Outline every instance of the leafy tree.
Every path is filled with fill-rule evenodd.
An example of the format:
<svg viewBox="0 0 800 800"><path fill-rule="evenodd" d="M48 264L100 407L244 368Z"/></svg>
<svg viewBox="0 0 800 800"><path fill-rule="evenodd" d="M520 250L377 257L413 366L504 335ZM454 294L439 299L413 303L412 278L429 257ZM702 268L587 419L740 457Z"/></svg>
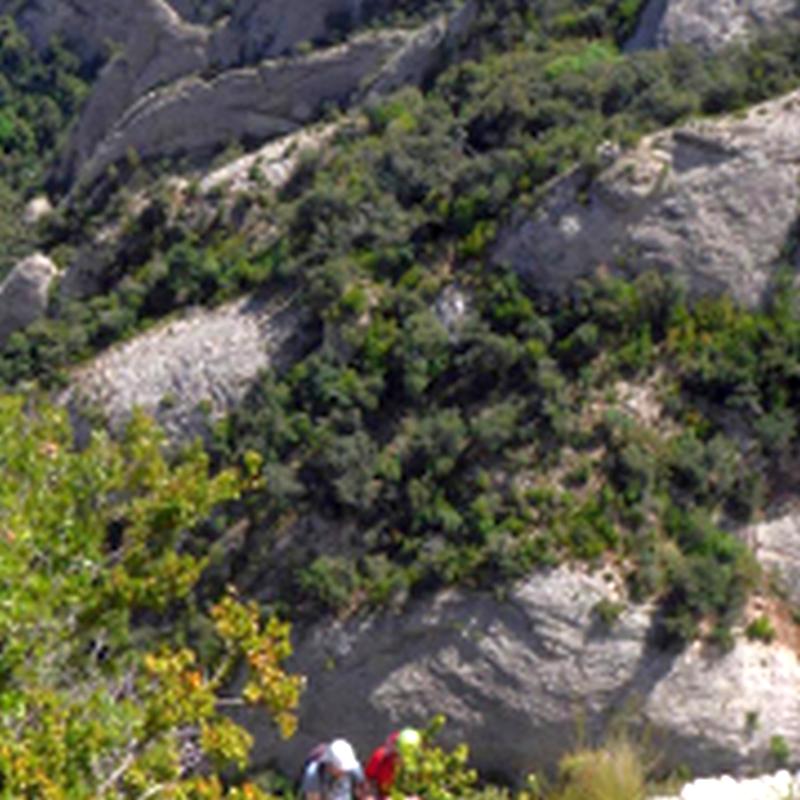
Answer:
<svg viewBox="0 0 800 800"><path fill-rule="evenodd" d="M469 752L466 744L461 744L449 752L433 742L446 721L444 715L436 715L422 732L422 745L417 749L404 752L397 778L391 790L391 797L395 800L411 796L423 796L429 800L453 800L460 798L474 796L477 773L467 765Z"/></svg>
<svg viewBox="0 0 800 800"><path fill-rule="evenodd" d="M85 449L76 452L65 412L44 406L29 407L18 397L0 398L0 702L0 795L4 798L103 798L255 798L265 796L249 784L235 786L221 777L222 767L244 768L251 737L225 713L232 706L247 703L263 706L286 736L293 732L301 679L286 673L281 664L290 651L288 626L274 618L262 623L257 607L240 601L232 589L210 609L203 636L187 621L205 558L190 551L188 533L220 503L237 497L250 481L230 470L210 476L207 458L198 445L192 448L173 466L164 459L162 435L151 422L137 415L120 443L96 432ZM229 689L245 664L248 676L238 694Z"/></svg>

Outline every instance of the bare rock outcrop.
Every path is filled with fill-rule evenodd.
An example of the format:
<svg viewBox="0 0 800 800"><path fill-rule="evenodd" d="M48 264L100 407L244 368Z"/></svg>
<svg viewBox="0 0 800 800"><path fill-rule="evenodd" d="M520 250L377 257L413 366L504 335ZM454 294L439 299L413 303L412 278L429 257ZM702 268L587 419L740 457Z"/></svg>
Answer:
<svg viewBox="0 0 800 800"><path fill-rule="evenodd" d="M53 212L53 208L49 198L45 195L39 195L32 198L26 205L23 212L22 219L23 223L27 226L33 226L37 224Z"/></svg>
<svg viewBox="0 0 800 800"><path fill-rule="evenodd" d="M253 718L246 720L257 732L257 758L274 759L285 768L294 770L311 744L336 732L350 736L363 753L395 725L426 722L437 711L447 715L446 739L469 742L474 764L484 771L516 781L532 770L555 766L560 756L575 745L581 723L589 737L598 736L618 714L637 717L665 757L664 767L685 764L700 774L761 768L768 758L770 736L781 734L795 753L800 745L800 661L789 648L742 641L727 655L707 651L698 643L682 651L664 651L650 642L655 617L649 606L625 605L619 587L607 576L564 568L534 575L514 588L503 601L485 594L448 591L402 615L384 614L343 623L323 622L297 636L293 667L310 679L301 706L300 733L288 743L281 743ZM603 622L597 604L621 604L615 621Z"/></svg>
<svg viewBox="0 0 800 800"><path fill-rule="evenodd" d="M314 0L303 2L296 0L238 0L226 25L215 32L211 50L214 63L225 65L250 62L285 54L298 44L316 42L344 35L363 23L371 16L387 9L390 5L389 0Z"/></svg>
<svg viewBox="0 0 800 800"><path fill-rule="evenodd" d="M637 29L626 48L632 50L668 47L680 43L693 45L707 51L713 51L730 42L776 26L786 19L797 18L799 10L797 0L721 0L711 3L706 0L649 0L642 15Z"/></svg>
<svg viewBox="0 0 800 800"><path fill-rule="evenodd" d="M309 343L311 333L305 325L303 315L287 297L265 301L247 297L216 309L194 309L179 319L161 325L117 347L105 352L73 372L71 386L60 398L80 419L86 411L100 411L114 430L125 424L134 408L140 408L155 417L173 441L184 440L208 433L208 424L236 406L264 368L278 368L292 362Z"/></svg>
<svg viewBox="0 0 800 800"><path fill-rule="evenodd" d="M335 124L304 128L294 133L269 142L261 148L237 159L207 174L200 182L200 192L206 196L224 188L228 194L243 192L266 186L277 189L285 185L292 176L304 155L318 151L331 137L337 129Z"/></svg>
<svg viewBox="0 0 800 800"><path fill-rule="evenodd" d="M265 63L258 67L229 70L214 78L190 77L145 96L120 118L81 169L80 180L90 184L131 149L143 158L174 155L185 152L209 150L215 146L246 137L263 140L287 134L310 121L323 103L345 103L358 89L363 77L376 71L399 43L394 36L371 37L300 59Z"/></svg>
<svg viewBox="0 0 800 800"><path fill-rule="evenodd" d="M113 56L100 75L60 157L55 177L62 187L93 182L110 165L130 155L146 158L207 151L241 139L258 141L289 133L319 113L326 103L341 104L364 95L368 86L380 93L408 81L419 82L437 62L439 54L454 38L474 12L475 0L417 30L354 35L346 44L300 57L298 45L337 43L371 19L392 9L389 0L236 0L229 15L220 17L223 6L181 0L26 0L19 6L0 0L0 11L14 11L20 25L40 48L56 35L72 43L87 61ZM293 51L296 58L282 58Z"/></svg>
<svg viewBox="0 0 800 800"><path fill-rule="evenodd" d="M478 5L477 0L468 0L459 9L448 16L442 15L408 37L407 42L393 54L384 68L370 86L370 96L375 97L386 94L403 85L421 85L439 65L439 61L467 35L470 26L477 15Z"/></svg>
<svg viewBox="0 0 800 800"><path fill-rule="evenodd" d="M771 287L776 265L786 258L793 239L800 193L800 162L797 158L797 142L800 135L800 92L752 108L748 113L712 121L699 121L645 138L634 150L621 156L586 187L587 177L578 171L554 182L541 205L532 214L519 212L501 234L494 252L494 260L510 262L531 283L545 290L564 291L575 279L602 269L626 274L655 269L681 277L693 295L727 292L750 307L759 303Z"/></svg>
<svg viewBox="0 0 800 800"><path fill-rule="evenodd" d="M52 282L58 273L58 268L49 258L37 252L16 264L0 285L0 343L5 342L11 334L26 327L45 314L47 306L48 294Z"/></svg>
<svg viewBox="0 0 800 800"><path fill-rule="evenodd" d="M241 139L264 140L288 134L309 123L326 104L344 106L361 96L376 81L383 81L390 87L396 65L391 59L416 40L414 32L390 31L357 37L345 44L301 57L262 62L259 66L227 70L211 78L194 74L147 93L118 117L95 146L96 135L83 139L81 127L74 137L70 152L70 174L78 175L80 183L91 184L112 164L119 161L132 151L142 158L169 156L190 152L201 153ZM93 118L88 109L82 127L89 127ZM98 118L97 131L103 130L107 121ZM439 40L436 36L430 43L435 47Z"/></svg>
<svg viewBox="0 0 800 800"><path fill-rule="evenodd" d="M26 0L20 5L8 0L0 0L0 13L13 12L18 23L36 48L43 49L55 36L64 39L85 62L101 62L114 55L97 80L59 164L57 179L68 183L113 122L132 103L150 89L204 68L207 62L209 30L201 26L189 24L167 0Z"/></svg>
<svg viewBox="0 0 800 800"><path fill-rule="evenodd" d="M21 3L11 0L0 0L0 13L13 13L18 23L35 47L42 49L56 36L65 40L86 61L107 57L110 45L124 45L137 39L144 45L148 36L171 30L189 30L184 21L167 0L37 0L25 0Z"/></svg>
<svg viewBox="0 0 800 800"><path fill-rule="evenodd" d="M800 511L796 510L748 527L742 533L742 538L746 541L773 582L794 608L800 609Z"/></svg>
<svg viewBox="0 0 800 800"><path fill-rule="evenodd" d="M129 29L123 53L109 63L101 73L60 158L59 178L66 182L73 178L114 124L136 101L151 90L203 70L207 65L207 32L204 28L186 24L170 6L150 1L141 5L128 21Z"/></svg>

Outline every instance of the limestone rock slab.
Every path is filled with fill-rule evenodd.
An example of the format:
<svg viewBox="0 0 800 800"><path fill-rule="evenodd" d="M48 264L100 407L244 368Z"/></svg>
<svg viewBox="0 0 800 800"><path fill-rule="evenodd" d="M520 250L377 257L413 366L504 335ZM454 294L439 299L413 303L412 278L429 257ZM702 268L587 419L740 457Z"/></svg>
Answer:
<svg viewBox="0 0 800 800"><path fill-rule="evenodd" d="M422 724L438 711L448 716L444 742L467 741L474 764L486 773L519 782L529 771L554 767L583 735L594 741L620 714L638 719L664 758L663 767L688 766L698 775L759 769L769 760L769 738L780 733L794 753L800 744L800 665L796 654L783 646L742 641L726 656L696 644L682 651L659 649L653 642L654 608L625 603L622 589L607 575L563 567L531 575L501 598L477 592L449 591L417 604L403 615L388 612L349 622L324 621L296 633L293 667L309 677L301 708L299 735L281 743L260 718L244 718L256 734L256 758L295 770L313 742L335 735L349 736L364 755L391 730L403 724ZM600 602L621 603L619 616L609 624L596 612Z"/></svg>
<svg viewBox="0 0 800 800"><path fill-rule="evenodd" d="M554 182L540 206L532 213L518 212L500 236L494 254L495 260L509 262L532 284L545 290L564 291L578 278L603 270L631 276L645 270L658 270L682 278L693 296L729 292L739 301L752 307L762 301L772 284L776 266L785 261L792 243L800 193L800 160L796 144L800 139L800 93L795 93L755 107L743 115L696 122L647 137L632 151L624 154L587 185L586 176L576 172Z"/></svg>
<svg viewBox="0 0 800 800"><path fill-rule="evenodd" d="M60 399L81 418L87 409L98 409L107 419L112 429L119 429L129 418L134 408L140 408L156 418L172 441L183 441L208 432L208 424L236 406L264 369L277 368L290 361L308 344L309 330L302 325L304 318L287 297L267 301L247 297L214 309L195 309L176 319L163 324L101 354L72 373L70 386Z"/></svg>
<svg viewBox="0 0 800 800"><path fill-rule="evenodd" d="M759 31L775 27L785 20L799 17L797 0L717 0L713 3L706 0L650 0L646 6L637 29L627 46L631 50L668 47L680 43L694 45L706 51L713 51L732 41L742 39Z"/></svg>

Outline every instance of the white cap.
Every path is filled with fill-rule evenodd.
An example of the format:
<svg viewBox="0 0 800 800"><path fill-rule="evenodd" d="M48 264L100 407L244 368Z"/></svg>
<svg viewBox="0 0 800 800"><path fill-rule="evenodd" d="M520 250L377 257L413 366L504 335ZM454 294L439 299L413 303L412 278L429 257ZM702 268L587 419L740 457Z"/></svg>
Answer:
<svg viewBox="0 0 800 800"><path fill-rule="evenodd" d="M323 757L323 761L344 772L349 772L359 769L359 764L354 751L350 743L343 739L336 739L329 744Z"/></svg>

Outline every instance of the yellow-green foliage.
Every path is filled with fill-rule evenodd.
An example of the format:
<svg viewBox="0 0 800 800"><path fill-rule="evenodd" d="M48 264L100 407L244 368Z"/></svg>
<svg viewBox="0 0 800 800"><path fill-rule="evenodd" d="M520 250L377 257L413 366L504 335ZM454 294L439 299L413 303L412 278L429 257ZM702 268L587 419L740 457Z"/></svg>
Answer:
<svg viewBox="0 0 800 800"><path fill-rule="evenodd" d="M560 764L560 786L549 796L547 800L645 800L646 775L641 752L628 739L620 738L597 750L582 750L565 757Z"/></svg>
<svg viewBox="0 0 800 800"><path fill-rule="evenodd" d="M245 764L251 737L222 713L227 704L247 702L263 706L287 736L293 732L301 679L286 674L280 664L290 651L287 626L273 619L262 625L256 606L241 603L232 590L211 609L215 655L207 664L177 636L184 606L203 568L205 560L186 551L185 536L221 502L237 497L249 480L231 471L209 476L207 458L198 446L174 466L162 457L162 436L151 422L137 416L121 444L96 433L86 449L76 452L65 412L47 407L27 407L21 398L0 399L0 797L83 800L157 796L173 798L263 798L255 787L224 788L216 770ZM245 661L251 671L242 696L227 696L232 671Z"/></svg>
<svg viewBox="0 0 800 800"><path fill-rule="evenodd" d="M390 796L395 800L413 796L423 797L427 800L455 800L475 795L474 787L477 780L477 773L467 766L469 752L466 744L460 744L450 752L434 744L434 739L443 726L445 719L443 715L437 715L422 733L422 745L417 749L404 753L395 783Z"/></svg>
<svg viewBox="0 0 800 800"><path fill-rule="evenodd" d="M646 754L624 735L613 736L606 744L596 749L583 748L564 756L559 765L558 779L550 786L536 775L530 775L524 787L516 791L493 785L478 785L478 774L468 766L468 747L462 743L449 752L432 743L446 719L438 714L423 733L423 745L417 750L404 754L391 796L395 800L416 796L430 800L643 800L646 796Z"/></svg>

